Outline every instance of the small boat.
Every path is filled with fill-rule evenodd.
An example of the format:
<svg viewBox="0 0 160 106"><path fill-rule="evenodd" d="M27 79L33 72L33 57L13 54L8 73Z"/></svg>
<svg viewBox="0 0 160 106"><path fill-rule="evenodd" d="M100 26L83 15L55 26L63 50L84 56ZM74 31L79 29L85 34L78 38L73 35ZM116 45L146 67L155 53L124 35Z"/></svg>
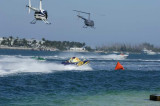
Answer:
<svg viewBox="0 0 160 106"><path fill-rule="evenodd" d="M87 60L81 61L80 59L76 57L73 57L68 60L61 63L63 64L66 65L73 65L80 66L88 64L90 62Z"/></svg>
<svg viewBox="0 0 160 106"><path fill-rule="evenodd" d="M148 55L156 55L156 52L151 51L153 50L148 50L145 48L141 51L144 51L142 52Z"/></svg>

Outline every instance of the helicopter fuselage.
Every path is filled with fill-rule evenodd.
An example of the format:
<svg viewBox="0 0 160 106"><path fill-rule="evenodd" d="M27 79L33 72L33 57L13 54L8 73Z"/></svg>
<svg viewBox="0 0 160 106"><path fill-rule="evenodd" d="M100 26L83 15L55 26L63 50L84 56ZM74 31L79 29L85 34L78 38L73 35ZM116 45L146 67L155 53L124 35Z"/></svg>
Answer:
<svg viewBox="0 0 160 106"><path fill-rule="evenodd" d="M29 0L29 5L27 5L25 6L29 8L29 14L31 9L32 10L35 11L34 16L35 19L29 23L34 24L35 24L37 20L43 21L43 22L47 24L51 24L51 23L47 21L48 17L48 15L47 11L42 9L42 0L40 0L40 5L39 9L31 6L31 0Z"/></svg>
<svg viewBox="0 0 160 106"><path fill-rule="evenodd" d="M93 27L94 25L94 21L92 20L85 20L84 22L86 26L90 26Z"/></svg>
<svg viewBox="0 0 160 106"><path fill-rule="evenodd" d="M34 14L35 19L38 20L46 20L48 18L48 14L47 11L36 11Z"/></svg>
<svg viewBox="0 0 160 106"><path fill-rule="evenodd" d="M92 27L94 27L94 21L89 19L87 19L79 15L77 15L78 17L84 20L84 24L87 26Z"/></svg>

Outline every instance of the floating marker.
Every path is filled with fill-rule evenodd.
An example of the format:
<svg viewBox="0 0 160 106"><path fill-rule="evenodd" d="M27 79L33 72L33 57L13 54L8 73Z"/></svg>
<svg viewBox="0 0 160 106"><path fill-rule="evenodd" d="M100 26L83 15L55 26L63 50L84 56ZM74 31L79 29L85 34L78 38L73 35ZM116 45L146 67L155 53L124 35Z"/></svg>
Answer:
<svg viewBox="0 0 160 106"><path fill-rule="evenodd" d="M115 70L124 70L124 68L118 61L117 64L115 68Z"/></svg>
<svg viewBox="0 0 160 106"><path fill-rule="evenodd" d="M151 96L150 94L150 100L156 101L160 101L160 95L156 94L152 94Z"/></svg>

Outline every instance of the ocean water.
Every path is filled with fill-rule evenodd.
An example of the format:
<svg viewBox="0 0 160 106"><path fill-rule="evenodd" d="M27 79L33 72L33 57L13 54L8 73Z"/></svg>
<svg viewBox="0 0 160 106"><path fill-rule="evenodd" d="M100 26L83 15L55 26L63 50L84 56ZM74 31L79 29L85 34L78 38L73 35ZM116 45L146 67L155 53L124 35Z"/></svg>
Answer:
<svg viewBox="0 0 160 106"><path fill-rule="evenodd" d="M149 100L149 96L152 94L160 94L160 54L153 55L139 54L129 54L126 57L121 55L116 54L98 53L85 53L63 52L32 51L18 50L2 50L1 48L0 53L0 106L20 106L24 105L35 106L160 106L160 102L152 101ZM65 66L60 63L74 56L84 59L90 60L90 64L83 66L79 67L75 66ZM118 61L124 66L125 70L119 71L114 71L117 61ZM40 56L46 58L46 61L40 61L32 59L33 56Z"/></svg>

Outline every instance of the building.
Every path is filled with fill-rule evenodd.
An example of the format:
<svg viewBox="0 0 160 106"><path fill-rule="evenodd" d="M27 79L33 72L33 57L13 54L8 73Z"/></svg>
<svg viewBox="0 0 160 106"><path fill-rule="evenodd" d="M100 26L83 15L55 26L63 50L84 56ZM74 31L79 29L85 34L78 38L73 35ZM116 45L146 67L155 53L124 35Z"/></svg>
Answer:
<svg viewBox="0 0 160 106"><path fill-rule="evenodd" d="M82 48L74 47L69 49L71 50L69 51L80 52L85 52L86 51L85 48Z"/></svg>
<svg viewBox="0 0 160 106"><path fill-rule="evenodd" d="M0 38L0 44L1 46L1 42L3 41L3 38Z"/></svg>

